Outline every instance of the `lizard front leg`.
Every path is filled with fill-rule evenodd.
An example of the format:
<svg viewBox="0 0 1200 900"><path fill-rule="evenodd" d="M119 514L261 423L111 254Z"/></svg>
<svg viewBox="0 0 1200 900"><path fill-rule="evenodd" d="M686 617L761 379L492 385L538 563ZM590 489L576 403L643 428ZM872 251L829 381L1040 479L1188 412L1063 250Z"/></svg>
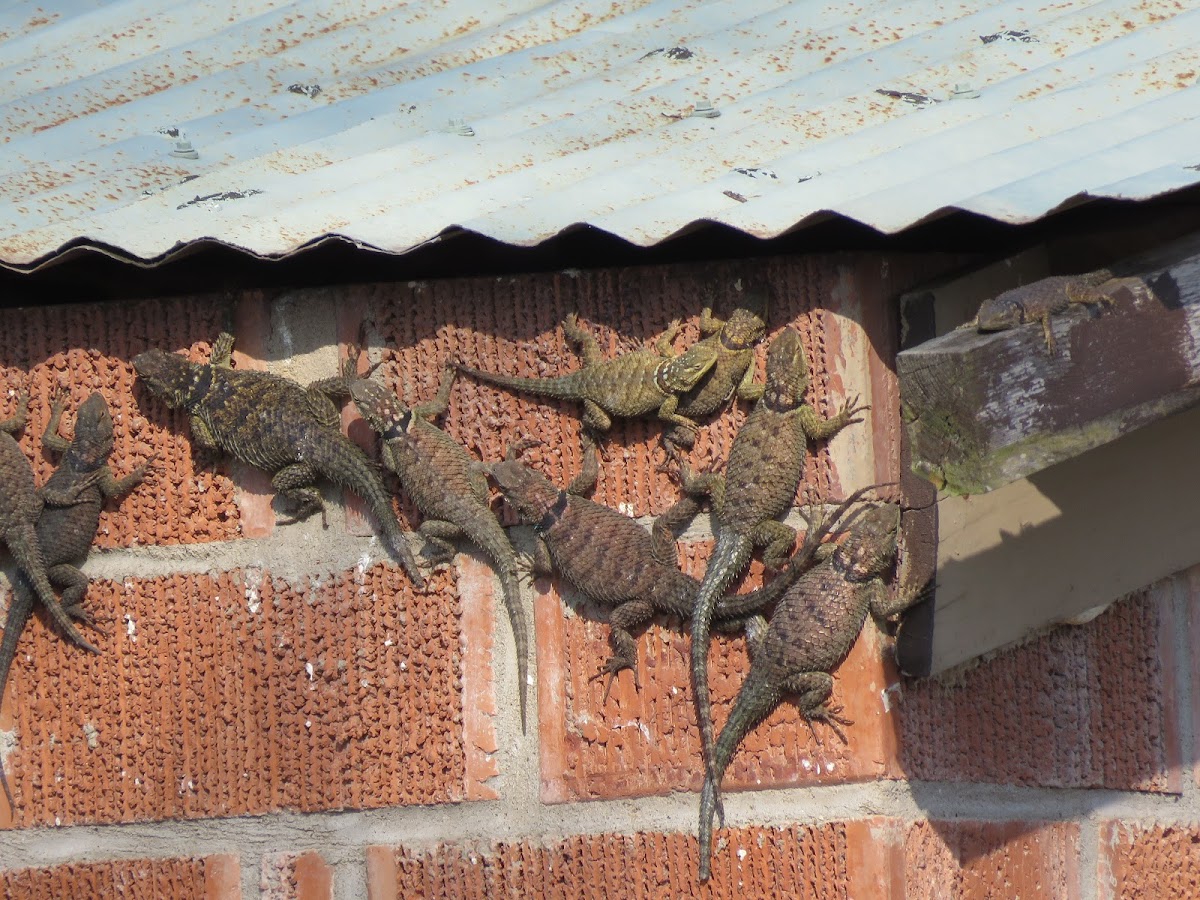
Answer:
<svg viewBox="0 0 1200 900"><path fill-rule="evenodd" d="M837 414L829 419L822 419L815 409L806 403L796 408L795 413L807 437L815 441L828 440L850 424L864 421L858 414L870 409L870 405L862 405L857 395L845 402Z"/></svg>
<svg viewBox="0 0 1200 900"><path fill-rule="evenodd" d="M221 449L212 430L201 416L189 415L189 421L193 444L203 449L213 451Z"/></svg>
<svg viewBox="0 0 1200 900"><path fill-rule="evenodd" d="M457 375L457 369L449 366L443 369L437 393L433 399L425 403L413 407L412 411L415 416L428 420L432 420L443 415L448 410L449 399L454 381Z"/></svg>
<svg viewBox="0 0 1200 900"><path fill-rule="evenodd" d="M720 332L726 323L724 320L713 315L713 311L711 305L707 305L702 308L699 320L699 327L701 334L708 336Z"/></svg>
<svg viewBox="0 0 1200 900"><path fill-rule="evenodd" d="M747 368L735 391L736 396L742 400L756 402L761 398L765 390L765 383L754 381L755 367L752 358Z"/></svg>
<svg viewBox="0 0 1200 900"><path fill-rule="evenodd" d="M281 525L297 523L319 511L321 515L323 529L328 527L325 505L320 493L314 486L319 477L319 472L308 462L299 462L287 466L275 473L272 479L272 484L280 496L293 505L294 511L290 517L278 521Z"/></svg>
<svg viewBox="0 0 1200 900"><path fill-rule="evenodd" d="M17 409L13 416L0 422L0 430L10 434L16 434L24 429L28 415L29 394L27 390L22 390L17 396Z"/></svg>
<svg viewBox="0 0 1200 900"><path fill-rule="evenodd" d="M668 324L667 328L655 343L655 350L662 357L669 360L677 358L672 346L672 344L681 329L681 322L678 318L673 320Z"/></svg>
<svg viewBox="0 0 1200 900"><path fill-rule="evenodd" d="M655 559L662 563L674 567L679 565L676 546L676 534L694 519L704 505L704 500L698 497L685 496L658 517L653 523L651 532L652 538L651 549Z"/></svg>
<svg viewBox="0 0 1200 900"><path fill-rule="evenodd" d="M143 462L128 475L120 479L116 479L109 467L105 466L98 485L105 499L124 495L135 488L143 482L153 463L153 458Z"/></svg>
<svg viewBox="0 0 1200 900"><path fill-rule="evenodd" d="M43 446L60 455L66 452L70 445L70 441L60 435L59 430L61 423L61 419L67 403L67 393L59 388L52 399L50 420L43 434L42 441Z"/></svg>
<svg viewBox="0 0 1200 900"><path fill-rule="evenodd" d="M232 350L235 339L230 332L221 332L212 348L208 364L215 368L232 369Z"/></svg>

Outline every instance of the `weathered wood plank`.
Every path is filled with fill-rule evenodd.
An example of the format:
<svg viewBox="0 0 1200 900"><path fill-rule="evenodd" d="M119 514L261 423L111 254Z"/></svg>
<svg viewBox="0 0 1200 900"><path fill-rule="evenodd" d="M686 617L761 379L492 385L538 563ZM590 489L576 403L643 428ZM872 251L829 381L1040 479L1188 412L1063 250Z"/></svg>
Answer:
<svg viewBox="0 0 1200 900"><path fill-rule="evenodd" d="M1200 561L1200 467L1196 463L1196 448L1200 446L1200 408L1153 424L1072 460L981 496L944 496L938 503L936 590L932 614L903 621L897 639L896 651L903 670L917 675L935 675L965 664L983 654L1043 632L1057 623L1086 620L1086 614Z"/></svg>
<svg viewBox="0 0 1200 900"><path fill-rule="evenodd" d="M964 328L900 353L897 358L902 403L914 470L951 494L981 494L1107 443L1124 434L1192 405L1200 395L1200 237L1192 236L1150 256L1115 267L1116 277L1100 289L1113 301L1107 310L1077 306L1053 318L1056 352L1047 352L1040 324L1030 324L988 335Z"/></svg>

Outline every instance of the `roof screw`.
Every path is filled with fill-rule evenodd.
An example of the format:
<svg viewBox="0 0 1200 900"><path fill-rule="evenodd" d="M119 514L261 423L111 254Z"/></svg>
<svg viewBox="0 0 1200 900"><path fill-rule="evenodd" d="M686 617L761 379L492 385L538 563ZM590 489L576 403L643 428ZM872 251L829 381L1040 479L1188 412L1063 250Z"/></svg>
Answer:
<svg viewBox="0 0 1200 900"><path fill-rule="evenodd" d="M696 100L694 108L689 114L690 117L717 118L721 115L720 111L714 108L711 102L707 97Z"/></svg>
<svg viewBox="0 0 1200 900"><path fill-rule="evenodd" d="M461 136L467 137L471 137L475 136L475 132L472 126L465 123L463 119L449 119L445 131Z"/></svg>
<svg viewBox="0 0 1200 900"><path fill-rule="evenodd" d="M181 135L176 141L174 147L171 151L171 155L176 158L193 159L199 159L199 154L193 147L192 143Z"/></svg>
<svg viewBox="0 0 1200 900"><path fill-rule="evenodd" d="M972 88L970 84L964 83L956 83L950 95L950 100L967 99L976 99L980 97L980 91Z"/></svg>

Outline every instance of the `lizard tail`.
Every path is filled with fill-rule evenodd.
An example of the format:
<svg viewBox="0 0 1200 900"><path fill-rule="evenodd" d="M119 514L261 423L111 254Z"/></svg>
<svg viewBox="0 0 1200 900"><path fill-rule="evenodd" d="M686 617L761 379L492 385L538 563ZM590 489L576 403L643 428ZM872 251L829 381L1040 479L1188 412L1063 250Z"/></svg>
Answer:
<svg viewBox="0 0 1200 900"><path fill-rule="evenodd" d="M34 600L33 589L23 573L19 573L15 581L0 648L0 702L6 692L8 679L12 664L15 658L18 641L32 614ZM7 798L11 812L15 815L16 805L3 764L0 758L0 783Z"/></svg>
<svg viewBox="0 0 1200 900"><path fill-rule="evenodd" d="M528 667L529 647L528 625L521 597L519 577L516 572L509 568L500 568L499 572L505 605L513 634L517 658L516 662L519 685L519 702L522 733L526 734L527 722Z"/></svg>
<svg viewBox="0 0 1200 900"><path fill-rule="evenodd" d="M576 399L575 374L544 378L530 378L492 373L464 366L460 366L457 370L481 381L510 390L561 399Z"/></svg>
<svg viewBox="0 0 1200 900"><path fill-rule="evenodd" d="M28 584L54 621L64 632L71 642L93 653L99 654L100 650L80 633L71 619L63 610L56 595L45 574L45 565L33 526L23 525L18 534L8 533L8 548L21 573L27 579Z"/></svg>
<svg viewBox="0 0 1200 900"><path fill-rule="evenodd" d="M781 696L777 684L773 683L759 670L752 668L741 688L737 701L713 749L711 768L706 774L701 800L699 826L699 877L702 882L709 878L712 847L712 831L714 815L720 810L720 786L725 770L744 737L777 705Z"/></svg>
<svg viewBox="0 0 1200 900"><path fill-rule="evenodd" d="M482 548L490 559L501 581L503 600L513 635L517 657L517 672L519 684L519 698L522 733L526 733L529 650L529 626L521 596L520 581L515 562L515 552L504 530L490 513L485 511L474 526L466 532L468 537Z"/></svg>
<svg viewBox="0 0 1200 900"><path fill-rule="evenodd" d="M393 508L391 497L384 485L378 470L358 447L343 435L337 434L324 439L313 441L306 458L324 477L358 494L367 504L384 536L385 543L393 556L405 571L418 590L425 589L425 580L419 569Z"/></svg>
<svg viewBox="0 0 1200 900"><path fill-rule="evenodd" d="M701 735L706 773L712 774L714 736L707 673L708 652L711 638L711 623L716 606L734 580L747 565L752 551L752 543L749 537L727 528L719 535L698 593L692 617L691 630L692 636L691 665L694 696Z"/></svg>

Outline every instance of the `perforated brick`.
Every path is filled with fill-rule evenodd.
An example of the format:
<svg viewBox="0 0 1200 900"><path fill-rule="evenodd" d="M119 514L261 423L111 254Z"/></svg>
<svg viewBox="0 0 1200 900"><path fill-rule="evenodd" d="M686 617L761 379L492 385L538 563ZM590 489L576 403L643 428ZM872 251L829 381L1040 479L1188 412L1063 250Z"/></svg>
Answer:
<svg viewBox="0 0 1200 900"><path fill-rule="evenodd" d="M553 586L540 580L537 587L550 589L536 598L539 656L542 797L548 802L657 794L678 790L698 790L703 782L699 731L696 723L690 677L690 636L681 633L682 622L660 616L638 640L640 692L630 672L622 672L607 703L603 703L604 680L591 681L609 655L607 611L589 606L565 609ZM818 724L819 745L791 702L785 702L745 739L726 774L725 789L827 784L876 778L884 774L893 732L881 691L889 681L874 624L869 624L844 664L835 673L834 701L855 724L846 729L850 743L844 746L830 730ZM743 639L715 635L709 665L714 721L718 730L724 724L749 665ZM712 543L680 544L680 560L685 571L701 577ZM747 590L761 585L761 565L754 563L742 587ZM561 585L574 605L580 598Z"/></svg>
<svg viewBox="0 0 1200 900"><path fill-rule="evenodd" d="M1200 896L1200 825L1193 823L1165 825L1110 821L1101 824L1098 896L1104 900L1120 898L1139 898L1151 900Z"/></svg>
<svg viewBox="0 0 1200 900"><path fill-rule="evenodd" d="M0 380L6 396L0 399L0 415L8 416L14 407L9 395L25 387L31 394L30 416L21 445L33 464L40 484L53 470L52 458L41 453L41 437L49 418L51 398L60 387L69 389L68 427L74 423L73 410L95 389L106 397L114 422L113 469L121 476L152 455L156 461L151 477L120 504L110 503L102 515L96 543L100 548L140 544L182 544L233 538L239 534L239 515L227 467L209 457L193 458L185 415L171 410L137 385L130 361L137 353L154 346L171 351L193 349L198 360L219 332L229 327L232 305L224 295L153 301L0 310Z"/></svg>
<svg viewBox="0 0 1200 900"><path fill-rule="evenodd" d="M139 859L67 864L51 867L0 871L0 892L4 897L25 900L63 900L67 898L125 898L129 900L241 900L238 860L235 856L220 855L200 858Z"/></svg>
<svg viewBox="0 0 1200 900"><path fill-rule="evenodd" d="M998 897L1075 899L1081 896L1079 827L1077 823L936 821L914 823L909 829L904 843L905 871L904 897L908 900L938 900L947 896L961 900L987 900Z"/></svg>
<svg viewBox="0 0 1200 900"><path fill-rule="evenodd" d="M99 641L103 654L95 657L71 649L38 622L25 631L11 680L16 700L17 749L6 760L21 825L243 815L281 809L312 810L428 804L464 799L464 773L460 616L453 569L432 576L430 594L413 594L407 577L392 565L379 565L291 585L258 571L92 582L88 603L94 609L115 619L116 633Z"/></svg>
<svg viewBox="0 0 1200 900"><path fill-rule="evenodd" d="M1086 625L1059 628L1026 645L1000 655L963 674L951 687L933 681L905 683L897 717L900 771L903 777L931 781L978 781L1064 787L1096 787L1157 792L1179 792L1181 785L1174 652L1175 617L1169 602L1144 593L1122 601Z"/></svg>
<svg viewBox="0 0 1200 900"><path fill-rule="evenodd" d="M369 900L456 900L460 898L537 898L541 900L622 900L626 898L713 898L785 897L803 900L846 898L846 828L840 824L776 828L748 827L721 831L711 880L702 886L697 881L697 842L693 835L673 833L602 834L495 844L443 844L430 849L372 847L368 852Z"/></svg>
<svg viewBox="0 0 1200 900"><path fill-rule="evenodd" d="M270 855L263 860L259 900L333 900L333 871L318 851L309 851L300 854L288 853Z"/></svg>

